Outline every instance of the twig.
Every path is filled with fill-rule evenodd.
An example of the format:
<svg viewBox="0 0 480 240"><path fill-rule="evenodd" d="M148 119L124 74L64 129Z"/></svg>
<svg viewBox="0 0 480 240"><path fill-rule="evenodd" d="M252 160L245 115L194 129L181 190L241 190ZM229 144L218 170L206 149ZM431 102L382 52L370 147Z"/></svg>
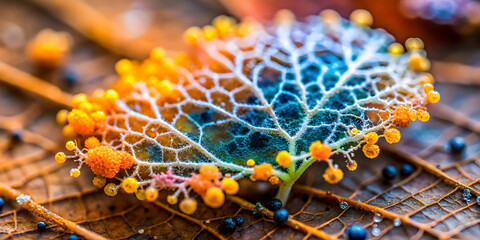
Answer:
<svg viewBox="0 0 480 240"><path fill-rule="evenodd" d="M327 198L334 199L339 202L345 202L349 204L349 206L359 209L367 211L373 213L379 213L383 216L393 221L398 218L403 223L415 227L432 235L439 238L443 237L439 235L430 228L422 224L412 220L408 217L396 214L386 210L366 203L360 202L347 198L341 197L332 193L328 193L311 187L295 184L293 188L298 191L305 193L311 194L318 198Z"/></svg>
<svg viewBox="0 0 480 240"><path fill-rule="evenodd" d="M15 68L3 62L0 62L0 81L9 85L17 88L40 97L49 101L50 102L63 107L69 108L70 98L71 100L71 95L63 91L56 86L22 71Z"/></svg>
<svg viewBox="0 0 480 240"><path fill-rule="evenodd" d="M60 0L30 0L34 3L50 12L50 13L69 25L85 36L107 49L117 54L137 59L143 59L148 56L150 50L154 48L153 42L144 37L130 38L123 33L121 29L110 20L88 4L81 0L70 1Z"/></svg>
<svg viewBox="0 0 480 240"><path fill-rule="evenodd" d="M56 224L63 228L67 229L87 239L96 239L100 240L107 239L102 236L98 234L79 226L73 222L63 218L56 214L51 212L42 206L30 199L28 199L20 204L21 207L34 214L45 219L45 220ZM16 200L21 194L20 192L14 189L9 187L2 184L0 187L0 194L6 198L12 200Z"/></svg>
<svg viewBox="0 0 480 240"><path fill-rule="evenodd" d="M480 67L472 66L459 63L435 61L432 67L432 72L434 76L438 77L438 81L443 82L459 84L468 85L480 85Z"/></svg>
<svg viewBox="0 0 480 240"><path fill-rule="evenodd" d="M322 231L297 221L291 218L289 218L287 222L285 224L295 229L300 230L308 234L310 234L317 237L321 239L331 240L335 239L330 236ZM247 209L251 211L254 211L254 204L251 203L241 198L234 196L228 196L227 199L241 206L242 208ZM270 218L273 218L273 212L265 208L264 208L259 212L266 216Z"/></svg>

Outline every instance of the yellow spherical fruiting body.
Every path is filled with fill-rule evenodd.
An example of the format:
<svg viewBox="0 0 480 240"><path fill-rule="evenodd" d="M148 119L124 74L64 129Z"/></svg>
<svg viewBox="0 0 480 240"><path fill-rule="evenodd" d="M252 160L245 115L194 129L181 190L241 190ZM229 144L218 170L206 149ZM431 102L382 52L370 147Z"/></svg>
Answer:
<svg viewBox="0 0 480 240"><path fill-rule="evenodd" d="M185 198L187 199L182 200L179 205L180 210L184 213L188 215L190 215L194 213L197 209L197 202L195 199L189 198Z"/></svg>
<svg viewBox="0 0 480 240"><path fill-rule="evenodd" d="M331 25L340 23L341 16L334 10L328 9L321 11L319 15L323 20L324 23L328 25Z"/></svg>
<svg viewBox="0 0 480 240"><path fill-rule="evenodd" d="M65 125L67 123L68 115L69 112L67 110L63 109L59 111L58 111L56 116L56 120L59 125Z"/></svg>
<svg viewBox="0 0 480 240"><path fill-rule="evenodd" d="M209 180L214 180L218 178L219 176L219 171L218 167L212 164L205 164L200 167L199 172L202 177Z"/></svg>
<svg viewBox="0 0 480 240"><path fill-rule="evenodd" d="M403 53L404 51L404 50L403 46L399 43L395 43L397 42L393 43L389 46L387 51L391 54L395 55L399 55Z"/></svg>
<svg viewBox="0 0 480 240"><path fill-rule="evenodd" d="M174 195L168 195L167 198L167 202L171 205L173 205L177 203L178 201L178 197Z"/></svg>
<svg viewBox="0 0 480 240"><path fill-rule="evenodd" d="M78 169L71 169L70 172L70 176L76 178L77 178L81 175L81 171Z"/></svg>
<svg viewBox="0 0 480 240"><path fill-rule="evenodd" d="M273 167L272 165L267 163L263 163L254 167L254 170L252 175L251 176L251 180L252 178L255 180L267 181L273 174Z"/></svg>
<svg viewBox="0 0 480 240"><path fill-rule="evenodd" d="M312 157L318 160L323 160L325 161L329 159L331 154L331 148L328 146L324 144L323 144L319 141L315 141L310 145L309 150Z"/></svg>
<svg viewBox="0 0 480 240"><path fill-rule="evenodd" d="M387 142L390 143L390 144L399 142L401 138L401 134L399 130L395 128L389 128L384 131L384 135Z"/></svg>
<svg viewBox="0 0 480 240"><path fill-rule="evenodd" d="M253 167L255 165L255 161L253 159L249 159L248 161L247 159L246 165L249 167Z"/></svg>
<svg viewBox="0 0 480 240"><path fill-rule="evenodd" d="M422 40L419 38L408 38L405 43L405 45L408 51L411 51L420 50L424 48L424 44Z"/></svg>
<svg viewBox="0 0 480 240"><path fill-rule="evenodd" d="M224 203L225 199L225 196L223 192L220 188L214 187L210 187L212 188L209 188L203 197L204 203L208 206L213 208L217 208L221 207Z"/></svg>
<svg viewBox="0 0 480 240"><path fill-rule="evenodd" d="M437 103L440 99L440 94L436 91L432 90L428 92L427 97L428 102L433 103Z"/></svg>
<svg viewBox="0 0 480 240"><path fill-rule="evenodd" d="M371 132L367 133L364 137L364 139L367 144L371 144L371 145L376 143L378 140L378 134L375 132Z"/></svg>
<svg viewBox="0 0 480 240"><path fill-rule="evenodd" d="M355 171L357 169L358 165L356 161L354 160L350 160L352 161L348 161L346 167L347 165L348 170L351 171Z"/></svg>
<svg viewBox="0 0 480 240"><path fill-rule="evenodd" d="M151 202L156 200L158 197L159 193L157 189L153 187L149 186L151 187L148 187L145 191L145 198L146 200Z"/></svg>
<svg viewBox="0 0 480 240"><path fill-rule="evenodd" d="M425 83L423 87L425 93L427 93L427 94L434 89L434 88L433 84L429 83Z"/></svg>
<svg viewBox="0 0 480 240"><path fill-rule="evenodd" d="M350 135L354 136L359 133L359 130L356 128L354 128L349 131L350 133Z"/></svg>
<svg viewBox="0 0 480 240"><path fill-rule="evenodd" d="M223 179L222 180L222 189L226 194L231 195L236 194L239 190L239 185L237 181L233 179L229 178L225 178Z"/></svg>
<svg viewBox="0 0 480 240"><path fill-rule="evenodd" d="M331 184L335 184L342 180L344 175L342 170L337 168L327 168L324 173L323 176L324 180Z"/></svg>
<svg viewBox="0 0 480 240"><path fill-rule="evenodd" d="M62 132L63 136L68 139L72 139L75 138L76 134L77 134L75 130L74 130L72 126L68 125L67 125L63 127Z"/></svg>
<svg viewBox="0 0 480 240"><path fill-rule="evenodd" d="M66 161L66 157L65 153L61 152L57 152L59 153L56 153L55 157L55 161L59 163L64 163Z"/></svg>
<svg viewBox="0 0 480 240"><path fill-rule="evenodd" d="M77 94L73 96L70 103L73 108L79 108L83 102L88 102L88 99L86 94Z"/></svg>
<svg viewBox="0 0 480 240"><path fill-rule="evenodd" d="M104 191L107 196L113 196L117 195L118 191L118 187L113 183L110 183L106 185L105 184Z"/></svg>
<svg viewBox="0 0 480 240"><path fill-rule="evenodd" d="M114 90L112 89L110 89L105 92L105 100L109 102L110 103L115 103L115 102L119 97L118 93Z"/></svg>
<svg viewBox="0 0 480 240"><path fill-rule="evenodd" d="M350 15L350 20L354 23L358 25L367 27L372 25L373 23L373 17L370 12L367 11L363 9L356 9L358 10L354 10Z"/></svg>
<svg viewBox="0 0 480 240"><path fill-rule="evenodd" d="M417 116L420 121L425 122L429 120L430 118L430 116L428 112L422 109L421 109L417 111Z"/></svg>
<svg viewBox="0 0 480 240"><path fill-rule="evenodd" d="M89 149L92 149L100 145L100 143L98 139L98 138L92 136L85 140L85 147Z"/></svg>
<svg viewBox="0 0 480 240"><path fill-rule="evenodd" d="M132 177L128 177L123 180L121 185L125 192L129 193L133 193L137 190L139 186L137 181L136 179Z"/></svg>
<svg viewBox="0 0 480 240"><path fill-rule="evenodd" d="M135 195L137 199L142 201L146 199L146 193L144 189L138 189L135 191Z"/></svg>
<svg viewBox="0 0 480 240"><path fill-rule="evenodd" d="M75 149L76 145L74 141L70 141L66 142L65 146L67 150L72 151Z"/></svg>
<svg viewBox="0 0 480 240"><path fill-rule="evenodd" d="M291 165L292 161L291 157L289 153L289 152L284 150L279 152L276 157L276 162L281 166L285 168L289 167Z"/></svg>
<svg viewBox="0 0 480 240"><path fill-rule="evenodd" d="M379 154L380 150L379 146L374 144L375 145L365 144L362 149L362 150L366 157L371 158L376 158Z"/></svg>
<svg viewBox="0 0 480 240"><path fill-rule="evenodd" d="M271 177L270 177L268 181L271 183L269 184L276 185L280 182L278 181L280 181L278 177L274 176L273 176Z"/></svg>
<svg viewBox="0 0 480 240"><path fill-rule="evenodd" d="M92 181L93 185L96 187L100 188L104 187L106 183L106 179L100 176L95 176Z"/></svg>

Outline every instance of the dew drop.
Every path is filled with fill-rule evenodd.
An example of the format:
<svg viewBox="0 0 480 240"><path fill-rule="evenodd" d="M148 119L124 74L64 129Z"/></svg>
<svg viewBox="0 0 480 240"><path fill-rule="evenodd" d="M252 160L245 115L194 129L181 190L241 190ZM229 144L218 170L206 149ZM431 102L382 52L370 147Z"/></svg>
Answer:
<svg viewBox="0 0 480 240"><path fill-rule="evenodd" d="M376 213L374 217L374 222L378 223L382 221L383 219L383 215L379 213Z"/></svg>
<svg viewBox="0 0 480 240"><path fill-rule="evenodd" d="M394 225L395 227L399 227L401 224L401 219L399 218L395 218L394 221Z"/></svg>
<svg viewBox="0 0 480 240"><path fill-rule="evenodd" d="M349 206L347 202L341 202L340 204L340 208L344 210L345 209Z"/></svg>
<svg viewBox="0 0 480 240"><path fill-rule="evenodd" d="M479 206L480 204L480 196L477 196L476 201Z"/></svg>
<svg viewBox="0 0 480 240"><path fill-rule="evenodd" d="M471 191L469 189L465 189L463 192L462 197L464 201L470 201L470 199L472 195L471 196Z"/></svg>
<svg viewBox="0 0 480 240"><path fill-rule="evenodd" d="M375 228L372 229L372 235L375 236L379 236L380 234L380 229L375 227Z"/></svg>
<svg viewBox="0 0 480 240"><path fill-rule="evenodd" d="M143 229L139 229L138 232L139 234L143 234L145 230Z"/></svg>

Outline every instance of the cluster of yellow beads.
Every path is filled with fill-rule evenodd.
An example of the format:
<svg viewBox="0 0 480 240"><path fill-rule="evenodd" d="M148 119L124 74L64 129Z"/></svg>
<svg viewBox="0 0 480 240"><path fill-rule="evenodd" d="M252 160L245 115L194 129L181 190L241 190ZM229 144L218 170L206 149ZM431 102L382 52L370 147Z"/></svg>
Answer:
<svg viewBox="0 0 480 240"><path fill-rule="evenodd" d="M191 45L195 46L200 42L204 40L209 41L213 40L217 38L226 38L232 36L244 37L253 31L256 27L256 23L250 20L246 20L238 24L236 23L235 19L227 16L222 15L213 19L212 25L207 25L202 28L196 27L191 27L187 29L184 33L183 37L185 42Z"/></svg>
<svg viewBox="0 0 480 240"><path fill-rule="evenodd" d="M364 139L366 143L363 147L362 149L366 157L370 158L374 158L378 156L379 154L380 149L378 145L375 144L377 143L379 136L378 138L378 134L374 132L368 132L364 137Z"/></svg>

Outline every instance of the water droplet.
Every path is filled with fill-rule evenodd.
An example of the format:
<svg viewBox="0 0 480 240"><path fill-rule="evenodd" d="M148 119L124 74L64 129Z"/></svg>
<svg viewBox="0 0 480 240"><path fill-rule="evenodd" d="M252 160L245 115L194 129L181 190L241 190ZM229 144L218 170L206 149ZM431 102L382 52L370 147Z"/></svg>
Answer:
<svg viewBox="0 0 480 240"><path fill-rule="evenodd" d="M374 217L374 222L378 223L382 221L383 219L383 215L379 213L376 213Z"/></svg>
<svg viewBox="0 0 480 240"><path fill-rule="evenodd" d="M472 196L470 191L469 189L465 189L463 192L462 197L464 201L470 201L471 196Z"/></svg>
<svg viewBox="0 0 480 240"><path fill-rule="evenodd" d="M480 196L477 196L476 201L479 206L480 204Z"/></svg>
<svg viewBox="0 0 480 240"><path fill-rule="evenodd" d="M139 234L143 234L144 233L144 229L139 229L138 232Z"/></svg>
<svg viewBox="0 0 480 240"><path fill-rule="evenodd" d="M380 234L380 229L375 227L375 228L372 229L372 235L375 236L379 236Z"/></svg>
<svg viewBox="0 0 480 240"><path fill-rule="evenodd" d="M401 224L401 219L399 218L395 218L394 221L394 225L395 227L399 227Z"/></svg>
<svg viewBox="0 0 480 240"><path fill-rule="evenodd" d="M347 202L341 202L340 204L340 208L344 210L345 209L349 206Z"/></svg>

